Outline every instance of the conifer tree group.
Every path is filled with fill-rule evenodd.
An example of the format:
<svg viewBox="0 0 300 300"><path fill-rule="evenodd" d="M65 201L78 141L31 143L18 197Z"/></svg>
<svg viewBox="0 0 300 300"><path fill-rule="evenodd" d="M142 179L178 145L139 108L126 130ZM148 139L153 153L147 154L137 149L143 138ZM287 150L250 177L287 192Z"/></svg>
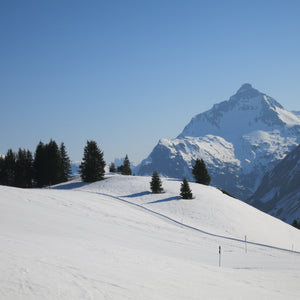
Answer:
<svg viewBox="0 0 300 300"><path fill-rule="evenodd" d="M63 182L69 179L71 172L70 160L67 154L65 147L63 143L58 147L55 141L51 140L48 144L39 143L36 149L35 154L33 159L32 153L28 150L19 149L17 153L14 153L10 148L4 158L0 156L0 184L24 188L29 188L34 186L39 187L46 185L51 185Z"/></svg>
<svg viewBox="0 0 300 300"><path fill-rule="evenodd" d="M121 175L132 175L131 166L130 168L130 163L127 153L124 159L123 164L117 167L117 172L121 173Z"/></svg>
<svg viewBox="0 0 300 300"><path fill-rule="evenodd" d="M37 186L39 187L52 185L67 181L69 178L71 173L71 169L70 160L68 156L63 142L59 149L56 142L52 138L48 144L40 142L36 148L34 160L33 164L34 168L34 180Z"/></svg>
<svg viewBox="0 0 300 300"><path fill-rule="evenodd" d="M126 154L123 164L121 172L122 175L132 175L132 172L130 166L130 162L128 158L128 155Z"/></svg>
<svg viewBox="0 0 300 300"><path fill-rule="evenodd" d="M196 183L204 184L205 185L209 185L211 180L210 176L206 168L206 166L203 160L204 159L196 159L195 162L194 166L192 168L192 173L194 177Z"/></svg>
<svg viewBox="0 0 300 300"><path fill-rule="evenodd" d="M0 157L0 184L5 185L26 188L32 187L33 183L33 161L31 152L27 150L19 149L18 153L14 153L10 148L4 157Z"/></svg>

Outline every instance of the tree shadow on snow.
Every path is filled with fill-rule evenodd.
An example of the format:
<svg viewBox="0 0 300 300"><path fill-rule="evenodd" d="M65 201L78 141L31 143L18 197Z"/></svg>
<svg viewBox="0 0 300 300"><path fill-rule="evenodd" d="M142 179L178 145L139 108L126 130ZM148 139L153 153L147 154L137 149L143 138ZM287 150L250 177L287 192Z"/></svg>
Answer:
<svg viewBox="0 0 300 300"><path fill-rule="evenodd" d="M140 197L151 194L151 192L147 191L143 191L145 192L135 193L130 195L122 196L124 197L131 198Z"/></svg>
<svg viewBox="0 0 300 300"><path fill-rule="evenodd" d="M82 186L86 186L92 183L80 182L74 182L72 183L68 183L56 186L51 187L51 189L68 190L79 188L84 187Z"/></svg>
<svg viewBox="0 0 300 300"><path fill-rule="evenodd" d="M166 202L172 201L177 200L175 201L181 200L181 197L177 196L172 196L174 197L165 198L167 199L158 200L146 203L148 204L152 204Z"/></svg>

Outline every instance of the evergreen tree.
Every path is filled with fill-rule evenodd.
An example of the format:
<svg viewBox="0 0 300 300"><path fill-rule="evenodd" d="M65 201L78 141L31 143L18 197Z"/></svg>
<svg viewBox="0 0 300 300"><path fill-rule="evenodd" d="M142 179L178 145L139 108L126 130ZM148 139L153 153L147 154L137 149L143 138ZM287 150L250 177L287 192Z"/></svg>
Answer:
<svg viewBox="0 0 300 300"><path fill-rule="evenodd" d="M209 185L211 179L209 174L206 168L206 166L203 160L204 159L196 159L195 164L192 169L192 172L196 183L204 184L205 185Z"/></svg>
<svg viewBox="0 0 300 300"><path fill-rule="evenodd" d="M23 151L20 147L16 156L15 173L15 186L18 187L24 187L25 183L24 184L24 179L26 175L26 160L25 162L26 150L24 155L24 149Z"/></svg>
<svg viewBox="0 0 300 300"><path fill-rule="evenodd" d="M60 152L56 142L52 138L48 144L39 143L36 149L34 161L33 165L34 167L34 177L36 185L40 187L47 185L53 185L62 182L63 170L63 165Z"/></svg>
<svg viewBox="0 0 300 300"><path fill-rule="evenodd" d="M162 183L158 174L156 171L154 171L152 177L152 179L150 183L151 192L155 194L158 194L163 192Z"/></svg>
<svg viewBox="0 0 300 300"><path fill-rule="evenodd" d="M14 186L15 184L15 174L16 160L16 156L12 149L8 149L7 153L4 160L4 175L5 173L4 183L5 185Z"/></svg>
<svg viewBox="0 0 300 300"><path fill-rule="evenodd" d="M59 151L61 164L60 169L60 182L65 182L69 180L71 173L71 165L69 157L68 157L66 149L64 143L62 142L60 146L60 147Z"/></svg>
<svg viewBox="0 0 300 300"><path fill-rule="evenodd" d="M3 158L0 154L0 185L4 185L5 183L5 161L4 156Z"/></svg>
<svg viewBox="0 0 300 300"><path fill-rule="evenodd" d="M45 160L46 162L46 152L45 145L40 141L36 148L33 165L34 173L34 179L36 186L41 187L46 184L46 174L47 170L46 169L46 165Z"/></svg>
<svg viewBox="0 0 300 300"><path fill-rule="evenodd" d="M122 174L123 170L123 165L121 165L117 167L117 172Z"/></svg>
<svg viewBox="0 0 300 300"><path fill-rule="evenodd" d="M23 188L28 188L32 187L32 181L33 177L32 166L33 163L32 156L31 152L29 150L25 150L19 149L19 150L16 156L15 173L15 186Z"/></svg>
<svg viewBox="0 0 300 300"><path fill-rule="evenodd" d="M87 145L84 149L84 156L79 168L80 168L81 177L84 182L93 182L97 181L102 180L104 179L105 169L105 163L103 159L103 153L98 147L96 142L94 141L87 141Z"/></svg>
<svg viewBox="0 0 300 300"><path fill-rule="evenodd" d="M126 155L122 166L121 173L123 175L131 175L132 173L130 166L130 162L128 158L127 153Z"/></svg>
<svg viewBox="0 0 300 300"><path fill-rule="evenodd" d="M116 172L116 168L114 163L112 162L109 169L109 172L114 173Z"/></svg>
<svg viewBox="0 0 300 300"><path fill-rule="evenodd" d="M296 218L292 223L291 225L298 229L300 229L300 222L297 222Z"/></svg>
<svg viewBox="0 0 300 300"><path fill-rule="evenodd" d="M46 145L46 155L47 159L45 162L47 171L46 178L47 178L46 183L48 185L53 185L61 182L62 167L62 163L60 154L59 149L57 143L53 140L51 138L50 143Z"/></svg>
<svg viewBox="0 0 300 300"><path fill-rule="evenodd" d="M192 199L193 196L188 183L186 179L187 178L184 178L182 184L181 183L180 195L182 199Z"/></svg>
<svg viewBox="0 0 300 300"><path fill-rule="evenodd" d="M32 153L28 150L27 149L25 156L26 173L25 174L25 187L27 188L31 188L33 184L33 174L34 176L33 169L33 158Z"/></svg>
<svg viewBox="0 0 300 300"><path fill-rule="evenodd" d="M0 184L5 185L14 186L23 188L32 187L32 181L33 177L32 168L32 157L31 152L20 149L17 154L12 151L12 149L9 149L5 157L0 157Z"/></svg>

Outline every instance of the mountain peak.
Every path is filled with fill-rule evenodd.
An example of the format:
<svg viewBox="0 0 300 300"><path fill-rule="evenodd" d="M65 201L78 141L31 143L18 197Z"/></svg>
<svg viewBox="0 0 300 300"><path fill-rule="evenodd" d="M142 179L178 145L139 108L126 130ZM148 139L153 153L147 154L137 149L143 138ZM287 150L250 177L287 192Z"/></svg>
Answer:
<svg viewBox="0 0 300 300"><path fill-rule="evenodd" d="M245 92L243 91L248 91L254 88L252 86L250 83L246 83L244 84L243 84L237 92L238 93Z"/></svg>
<svg viewBox="0 0 300 300"><path fill-rule="evenodd" d="M250 98L258 96L262 93L252 87L252 85L248 83L245 83L240 87L234 96L234 97L241 98Z"/></svg>
<svg viewBox="0 0 300 300"><path fill-rule="evenodd" d="M268 171L294 147L300 143L300 118L282 107L275 99L253 88L250 84L246 83L232 96L227 100L214 105L211 109L195 116L174 140L165 140L157 145L147 159L143 161L139 167L139 174L151 174L155 170L166 176L192 179L191 168L196 158L203 158L212 177L212 184L220 187L235 196L244 199L248 198L256 189L264 173Z"/></svg>

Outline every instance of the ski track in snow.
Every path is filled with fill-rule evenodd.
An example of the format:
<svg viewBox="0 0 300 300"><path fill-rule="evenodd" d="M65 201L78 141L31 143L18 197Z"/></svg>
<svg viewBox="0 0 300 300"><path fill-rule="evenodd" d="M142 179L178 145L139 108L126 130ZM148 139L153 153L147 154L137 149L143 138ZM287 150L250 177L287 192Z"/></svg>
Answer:
<svg viewBox="0 0 300 300"><path fill-rule="evenodd" d="M185 224L170 217L161 213L155 211L143 206L136 203L131 202L120 197L114 196L108 194L96 192L90 192L88 193L92 193L112 198L119 201L126 203L140 209L163 219L171 222L182 227L196 231L206 235L229 240L245 244L245 240L239 239L233 237L222 235L220 235L205 231L195 227ZM247 244L259 246L288 252L298 254L300 254L300 252L289 249L283 248L278 247L266 244L258 243L250 241L247 240Z"/></svg>

